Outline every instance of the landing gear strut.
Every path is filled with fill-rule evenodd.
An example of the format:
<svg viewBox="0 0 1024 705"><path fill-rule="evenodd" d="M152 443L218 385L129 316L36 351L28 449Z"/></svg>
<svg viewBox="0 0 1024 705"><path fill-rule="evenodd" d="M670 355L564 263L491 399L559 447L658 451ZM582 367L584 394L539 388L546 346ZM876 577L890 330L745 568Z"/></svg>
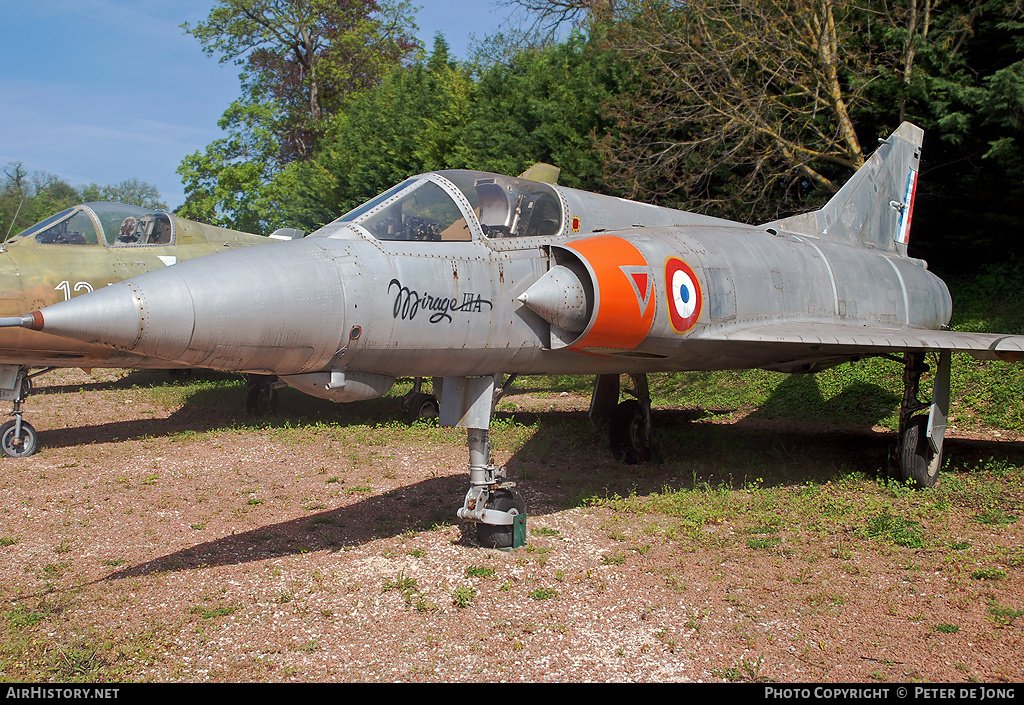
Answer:
<svg viewBox="0 0 1024 705"><path fill-rule="evenodd" d="M278 406L278 395L277 388L281 383L275 375L248 374L247 382L246 412L253 416L265 416L275 414Z"/></svg>
<svg viewBox="0 0 1024 705"><path fill-rule="evenodd" d="M525 543L526 504L512 482L506 482L506 469L492 463L489 427L496 401L509 386L515 377L510 377L502 388L497 386L501 375L489 375L484 377L434 379L434 389L440 393L441 399L439 422L443 426L460 426L466 428L469 456L470 488L465 497L463 505L457 512L459 518L476 524L478 541L482 547L503 549L516 548Z"/></svg>
<svg viewBox="0 0 1024 705"><path fill-rule="evenodd" d="M9 457L24 457L34 454L38 449L38 436L32 425L22 419L24 411L22 406L30 394L32 387L32 378L54 369L49 367L34 374L30 374L30 368L25 366L4 365L0 367L0 400L13 401L13 408L9 415L15 418L0 425L0 453Z"/></svg>
<svg viewBox="0 0 1024 705"><path fill-rule="evenodd" d="M422 392L422 377L416 377L414 381L414 388L401 399L401 408L408 424L412 424L419 420L432 422L438 418L440 406L437 398L433 394Z"/></svg>
<svg viewBox="0 0 1024 705"><path fill-rule="evenodd" d="M899 478L901 482L924 488L933 487L937 481L942 458L942 448L948 412L951 357L950 351L941 351L933 385L932 401L929 405L918 399L921 376L930 369L921 353L905 353L904 358L904 393L900 409L897 454ZM917 414L927 408L929 414Z"/></svg>
<svg viewBox="0 0 1024 705"><path fill-rule="evenodd" d="M619 402L620 386L619 374L597 376L589 414L592 423L599 431L607 424L612 453L618 460L631 465L649 462L652 458L652 441L651 402L646 374L630 374L634 387L631 392L635 398Z"/></svg>
<svg viewBox="0 0 1024 705"><path fill-rule="evenodd" d="M463 507L456 512L459 518L476 523L478 541L482 547L506 549L514 547L515 525L520 515L525 521L526 505L522 497L515 489L515 483L506 482L505 468L494 465L491 461L491 448L488 429L467 429L467 438L470 454L470 489L465 498Z"/></svg>

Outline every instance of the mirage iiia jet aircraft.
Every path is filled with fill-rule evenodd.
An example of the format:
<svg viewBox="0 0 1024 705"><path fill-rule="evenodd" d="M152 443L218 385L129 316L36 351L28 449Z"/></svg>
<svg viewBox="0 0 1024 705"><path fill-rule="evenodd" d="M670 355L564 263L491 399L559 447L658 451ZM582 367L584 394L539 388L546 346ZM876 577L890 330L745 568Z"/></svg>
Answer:
<svg viewBox="0 0 1024 705"><path fill-rule="evenodd" d="M966 351L982 358L1019 358L1024 337L948 332L952 301L945 284L906 253L923 133L905 122L821 210L753 226L529 180L473 171L443 171L413 176L300 241L250 248L185 262L2 322L182 365L271 375L308 394L344 402L384 395L398 376L432 377L440 400L440 424L467 428L470 488L457 515L477 524L478 539L486 546L507 546L526 504L491 459L488 429L504 375L590 373L597 377L589 415L598 427L608 423L614 452L632 462L645 460L650 448L651 412L646 373L660 371L760 368L789 372L813 372L869 356L901 357L905 367L898 441L901 478L925 487L936 483L948 410L951 351ZM918 399L925 352L939 353L931 403ZM632 376L635 398L620 402L619 378L624 373Z"/></svg>
<svg viewBox="0 0 1024 705"><path fill-rule="evenodd" d="M70 207L28 228L0 244L0 315L16 315L27 309L38 309L151 270L204 255L269 242L265 237L194 222L162 211L109 202L91 202ZM0 453L16 457L30 455L37 449L37 435L32 425L23 420L23 405L31 391L32 379L57 367L152 368L181 367L170 362L29 330L0 330L0 401L13 401L12 419L0 425ZM269 236L277 240L301 237L301 232L284 228ZM261 388L253 385L249 395L259 395Z"/></svg>

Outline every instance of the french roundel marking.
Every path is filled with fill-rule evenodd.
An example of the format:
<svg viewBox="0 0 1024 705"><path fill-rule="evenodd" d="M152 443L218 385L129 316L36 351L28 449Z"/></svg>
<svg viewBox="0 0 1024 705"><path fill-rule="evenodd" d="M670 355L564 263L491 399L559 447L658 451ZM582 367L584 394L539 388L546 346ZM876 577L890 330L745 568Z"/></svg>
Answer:
<svg viewBox="0 0 1024 705"><path fill-rule="evenodd" d="M684 333L693 328L699 319L702 309L702 292L699 280L689 265L679 258L671 257L666 260L665 269L665 277L667 292L669 318L672 329L677 333Z"/></svg>

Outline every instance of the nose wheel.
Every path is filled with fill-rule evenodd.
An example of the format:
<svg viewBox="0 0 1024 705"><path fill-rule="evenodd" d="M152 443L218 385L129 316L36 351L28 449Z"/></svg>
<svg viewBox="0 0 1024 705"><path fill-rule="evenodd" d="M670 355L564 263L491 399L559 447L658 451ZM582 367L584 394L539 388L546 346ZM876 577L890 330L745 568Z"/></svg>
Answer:
<svg viewBox="0 0 1024 705"><path fill-rule="evenodd" d="M18 419L10 420L0 425L0 452L9 457L24 457L34 454L38 449L38 437L34 428L29 423Z"/></svg>
<svg viewBox="0 0 1024 705"><path fill-rule="evenodd" d="M512 523L499 525L479 523L476 525L478 542L482 547L504 549L513 547L515 526L515 518L526 513L526 502L517 491L512 489L502 488L491 493L491 499L486 505L490 511L507 513L512 519Z"/></svg>
<svg viewBox="0 0 1024 705"><path fill-rule="evenodd" d="M496 401L509 387L515 376L510 376L504 385L500 385L501 375L487 375L479 377L434 379L434 388L442 399L439 423L443 426L459 426L466 429L469 454L470 487L464 498L463 505L455 512L461 520L475 524L479 545L484 548L515 549L526 545L526 502L514 488L516 483L506 481L506 469L492 462L489 428Z"/></svg>
<svg viewBox="0 0 1024 705"><path fill-rule="evenodd" d="M502 549L517 548L525 544L526 502L514 488L516 484L505 481L505 468L491 464L491 446L487 429L474 428L466 430L470 454L470 488L465 497L463 505L457 512L459 518L476 524L477 537L481 547Z"/></svg>

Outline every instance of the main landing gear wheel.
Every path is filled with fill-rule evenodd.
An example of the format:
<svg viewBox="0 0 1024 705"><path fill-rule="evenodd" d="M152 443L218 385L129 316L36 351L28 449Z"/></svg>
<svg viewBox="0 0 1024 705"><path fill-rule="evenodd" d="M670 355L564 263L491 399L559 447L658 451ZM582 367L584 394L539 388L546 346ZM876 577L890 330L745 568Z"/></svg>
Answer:
<svg viewBox="0 0 1024 705"><path fill-rule="evenodd" d="M278 394L277 390L272 383L258 383L249 386L246 401L246 409L249 414L255 416L265 416L275 414L278 406Z"/></svg>
<svg viewBox="0 0 1024 705"><path fill-rule="evenodd" d="M34 454L38 448L38 439L36 431L29 423L22 421L20 435L16 431L16 420L10 420L0 425L0 452L9 457L24 457Z"/></svg>
<svg viewBox="0 0 1024 705"><path fill-rule="evenodd" d="M420 392L413 392L403 398L401 406L406 418L407 423L412 424L419 420L432 422L438 418L439 414L439 404L437 399L431 394Z"/></svg>
<svg viewBox="0 0 1024 705"><path fill-rule="evenodd" d="M919 415L911 419L901 439L899 458L899 472L901 481L920 488L929 488L935 486L938 476L942 458L942 454L933 451L927 435L927 416Z"/></svg>
<svg viewBox="0 0 1024 705"><path fill-rule="evenodd" d="M494 525L477 523L477 538L481 546L487 548L511 548L513 544L513 525ZM488 503L488 508L514 515L526 514L526 502L517 491L509 489L497 489L492 494L491 499Z"/></svg>
<svg viewBox="0 0 1024 705"><path fill-rule="evenodd" d="M618 403L609 422L609 434L612 453L616 459L631 465L651 461L651 445L650 432L643 406L638 400L631 399Z"/></svg>

